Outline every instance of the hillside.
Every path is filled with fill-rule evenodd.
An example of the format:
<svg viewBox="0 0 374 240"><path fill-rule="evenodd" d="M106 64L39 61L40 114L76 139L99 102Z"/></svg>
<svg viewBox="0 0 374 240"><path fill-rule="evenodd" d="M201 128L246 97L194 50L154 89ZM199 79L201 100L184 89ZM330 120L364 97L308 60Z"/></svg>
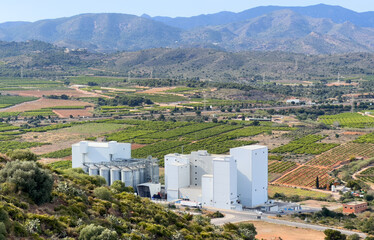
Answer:
<svg viewBox="0 0 374 240"><path fill-rule="evenodd" d="M90 51L102 52L133 51L155 48L212 48L230 51L283 51L310 54L326 54L360 52L374 52L374 12L358 13L339 7L324 5L317 5L308 7L260 7L237 13L224 12L187 18L174 18L156 17L152 18L146 15L140 17L132 15L107 13L97 14L83 14L71 17L31 22L10 22L0 24L0 41L17 41L38 40L73 49L84 48Z"/></svg>
<svg viewBox="0 0 374 240"><path fill-rule="evenodd" d="M221 12L213 14L209 14L190 17L178 17L174 18L157 16L155 17L151 17L147 15L143 15L143 17L149 18L166 24L172 26L185 29L191 29L209 26L221 25L248 20L277 11L287 9L304 16L308 16L314 18L327 18L332 20L333 22L338 23L350 22L361 27L374 27L374 12L368 12L360 13L338 6L334 6L322 4L303 7L293 7L271 6L264 6L252 8L238 13L230 12Z"/></svg>
<svg viewBox="0 0 374 240"><path fill-rule="evenodd" d="M69 164L55 164L51 167L37 164L31 160L17 161L1 154L0 175L1 194L0 207L0 239L82 239L106 239L110 240L125 239L225 239L247 239L241 231L254 225L243 224L238 226L235 230L227 231L222 228L217 228L210 224L210 219L203 215L179 214L172 210L176 208L153 203L148 199L141 198L133 194L132 188L125 187L120 181L107 188L103 177L95 176L89 176L80 169L69 169Z"/></svg>
<svg viewBox="0 0 374 240"><path fill-rule="evenodd" d="M188 42L201 42L214 44L225 49L229 49L237 51L242 51L248 49L264 51L272 51L276 50L290 52L294 52L316 54L343 53L344 52L361 52L372 51L372 44L374 41L374 29L363 28L356 26L349 22L338 24L329 19L318 19L303 16L290 10L280 10L255 18L241 22L237 22L224 25L201 28L185 33L183 39Z"/></svg>
<svg viewBox="0 0 374 240"><path fill-rule="evenodd" d="M345 75L371 74L374 67L373 55L361 53L326 55L309 55L288 53L276 51L272 52L253 51L233 53L215 49L185 48L169 49L163 48L129 52L122 52L109 54L93 53L85 51L75 51L65 52L63 48L56 47L50 44L36 41L13 43L0 42L0 76L7 77L20 77L22 65L24 77L51 77L55 78L60 76L89 74L128 77L130 72L130 77L145 77L168 78L180 79L197 78L204 80L222 81L226 80L235 81L248 81L253 82L262 81L265 73L265 80L278 80L283 79L306 80L335 79L338 73Z"/></svg>

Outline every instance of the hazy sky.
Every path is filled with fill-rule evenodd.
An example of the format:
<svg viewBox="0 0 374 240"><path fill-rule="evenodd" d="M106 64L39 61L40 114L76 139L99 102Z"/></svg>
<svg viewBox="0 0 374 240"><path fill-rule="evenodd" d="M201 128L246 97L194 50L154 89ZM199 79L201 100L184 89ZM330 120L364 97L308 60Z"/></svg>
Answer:
<svg viewBox="0 0 374 240"><path fill-rule="evenodd" d="M138 15L145 13L154 16L168 16L172 17L181 16L189 16L226 11L230 11L237 12L258 6L272 5L285 6L304 6L322 3L332 5L339 5L359 12L370 11L374 11L374 0L0 0L0 22L13 21L33 21L50 18L66 17L76 15L82 13L92 13L109 12L124 13Z"/></svg>

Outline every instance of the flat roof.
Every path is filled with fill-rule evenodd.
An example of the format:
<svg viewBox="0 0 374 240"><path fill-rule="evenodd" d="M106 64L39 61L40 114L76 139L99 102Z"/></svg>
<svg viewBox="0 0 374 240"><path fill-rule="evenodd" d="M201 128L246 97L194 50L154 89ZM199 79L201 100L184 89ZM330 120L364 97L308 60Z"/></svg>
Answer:
<svg viewBox="0 0 374 240"><path fill-rule="evenodd" d="M247 149L254 150L258 149L267 148L267 146L261 145L246 145L248 146L236 147L238 148Z"/></svg>

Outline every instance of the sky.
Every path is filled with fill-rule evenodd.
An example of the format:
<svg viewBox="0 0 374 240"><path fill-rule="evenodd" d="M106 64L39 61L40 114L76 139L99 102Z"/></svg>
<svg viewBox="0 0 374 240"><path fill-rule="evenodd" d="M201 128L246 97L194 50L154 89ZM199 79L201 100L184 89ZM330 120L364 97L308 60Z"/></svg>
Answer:
<svg viewBox="0 0 374 240"><path fill-rule="evenodd" d="M68 17L83 13L121 13L132 14L140 16L144 13L153 16L164 16L175 17L180 16L185 17L226 11L239 12L251 8L259 6L275 5L280 6L307 6L322 3L330 5L337 5L359 12L374 11L374 0L0 0L0 22L15 21L35 21L43 19L47 19L63 17Z"/></svg>

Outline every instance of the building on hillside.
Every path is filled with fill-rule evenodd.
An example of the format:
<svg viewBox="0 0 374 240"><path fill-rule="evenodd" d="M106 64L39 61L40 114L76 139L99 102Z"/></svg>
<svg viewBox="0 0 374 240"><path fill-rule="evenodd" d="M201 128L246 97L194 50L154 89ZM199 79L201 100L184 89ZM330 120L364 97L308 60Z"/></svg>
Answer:
<svg viewBox="0 0 374 240"><path fill-rule="evenodd" d="M287 102L285 103L290 104L300 104L301 103L300 99L289 99L285 101Z"/></svg>
<svg viewBox="0 0 374 240"><path fill-rule="evenodd" d="M193 201L201 202L203 206L213 207L225 209L240 209L243 207L251 208L266 203L268 199L268 179L267 175L268 169L268 151L267 146L253 145L234 148L230 149L230 155L214 155L202 150L187 155L175 154L169 154L165 156L165 186L168 201L174 201L178 199L189 199Z"/></svg>
<svg viewBox="0 0 374 240"><path fill-rule="evenodd" d="M356 202L351 202L344 204L343 205L343 213L349 214L354 213L360 213L366 211L368 206L366 202L358 202L354 201Z"/></svg>
<svg viewBox="0 0 374 240"><path fill-rule="evenodd" d="M94 142L82 141L72 145L72 168L81 168L90 175L99 175L105 178L107 185L111 185L114 181L119 180L125 183L125 186L132 186L136 192L138 189L138 185L145 183L154 183L159 186L159 173L158 160L151 157L144 159L137 159L131 158L131 143L118 143L114 141L108 142ZM147 185L148 184L141 186L142 192L148 192L153 193L156 188L162 187ZM149 186L149 189L143 189Z"/></svg>

